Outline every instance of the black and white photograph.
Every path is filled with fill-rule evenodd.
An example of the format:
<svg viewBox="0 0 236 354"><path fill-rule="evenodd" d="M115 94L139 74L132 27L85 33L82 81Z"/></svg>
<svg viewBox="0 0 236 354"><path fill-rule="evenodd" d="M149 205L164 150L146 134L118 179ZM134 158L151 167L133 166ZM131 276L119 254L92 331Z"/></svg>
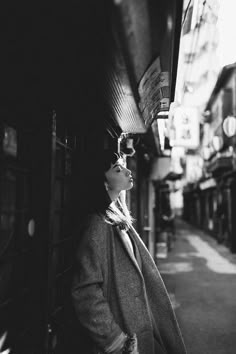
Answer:
<svg viewBox="0 0 236 354"><path fill-rule="evenodd" d="M3 1L0 6L0 354L236 354L236 4L235 0L84 0L61 2Z"/></svg>

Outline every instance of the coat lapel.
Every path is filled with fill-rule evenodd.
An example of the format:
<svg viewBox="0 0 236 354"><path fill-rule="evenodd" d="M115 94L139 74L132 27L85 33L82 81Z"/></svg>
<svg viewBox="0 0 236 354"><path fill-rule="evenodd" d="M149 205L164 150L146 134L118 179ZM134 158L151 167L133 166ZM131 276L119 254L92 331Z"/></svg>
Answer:
<svg viewBox="0 0 236 354"><path fill-rule="evenodd" d="M137 261L134 255L130 249L126 244L124 241L121 231L118 227L116 227L117 233L118 234L121 241L130 259L134 265L137 270L140 274L142 277L142 274ZM134 247L136 247L135 244Z"/></svg>

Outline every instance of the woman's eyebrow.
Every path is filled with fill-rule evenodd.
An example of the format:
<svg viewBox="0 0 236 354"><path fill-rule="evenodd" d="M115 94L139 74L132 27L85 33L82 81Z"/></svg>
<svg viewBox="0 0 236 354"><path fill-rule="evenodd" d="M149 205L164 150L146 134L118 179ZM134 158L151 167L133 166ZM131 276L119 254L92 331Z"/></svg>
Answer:
<svg viewBox="0 0 236 354"><path fill-rule="evenodd" d="M117 168L116 167L120 166L120 163L116 162L113 166L113 168Z"/></svg>
<svg viewBox="0 0 236 354"><path fill-rule="evenodd" d="M113 168L120 167L120 166L123 167L122 163L120 162L116 162L113 166Z"/></svg>

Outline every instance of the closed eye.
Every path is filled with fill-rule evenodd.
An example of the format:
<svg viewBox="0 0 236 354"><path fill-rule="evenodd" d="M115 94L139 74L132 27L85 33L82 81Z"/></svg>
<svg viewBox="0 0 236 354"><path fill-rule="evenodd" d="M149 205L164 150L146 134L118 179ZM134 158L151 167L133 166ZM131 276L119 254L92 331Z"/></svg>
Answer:
<svg viewBox="0 0 236 354"><path fill-rule="evenodd" d="M116 166L116 172L121 172L122 170L122 166Z"/></svg>

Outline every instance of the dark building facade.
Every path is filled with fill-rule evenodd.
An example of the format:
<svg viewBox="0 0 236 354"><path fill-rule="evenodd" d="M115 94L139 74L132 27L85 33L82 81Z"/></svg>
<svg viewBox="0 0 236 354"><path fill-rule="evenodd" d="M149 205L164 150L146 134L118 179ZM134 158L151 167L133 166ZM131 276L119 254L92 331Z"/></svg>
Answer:
<svg viewBox="0 0 236 354"><path fill-rule="evenodd" d="M158 155L158 147L154 141L152 127L146 126L138 105L139 99L137 85L143 74L154 58L159 55L170 74L170 100L173 96L177 63L178 45L182 12L182 2L147 1L101 1L92 1L69 4L62 8L41 4L37 9L21 5L5 5L1 17L1 32L2 54L1 59L0 144L0 337L5 338L2 350L10 348L13 353L53 354L61 332L65 298L68 294L74 244L73 231L76 222L80 224L86 199L86 191L94 183L104 145L123 150L128 138L132 139L136 154L127 157L127 164L134 170L135 188L127 197L133 214L137 221L136 226L148 247L151 240L149 222L150 206L147 180L152 157ZM171 32L167 31L167 16L172 20L173 27Z"/></svg>

